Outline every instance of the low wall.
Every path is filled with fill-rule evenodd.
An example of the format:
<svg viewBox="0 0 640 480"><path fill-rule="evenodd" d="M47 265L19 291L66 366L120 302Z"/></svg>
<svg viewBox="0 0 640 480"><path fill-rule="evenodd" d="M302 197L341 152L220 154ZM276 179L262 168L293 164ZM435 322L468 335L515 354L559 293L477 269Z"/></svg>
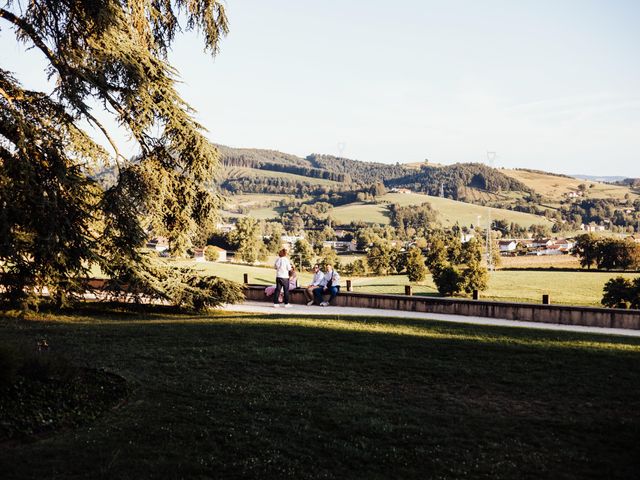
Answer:
<svg viewBox="0 0 640 480"><path fill-rule="evenodd" d="M341 306L435 313L494 318L534 322L614 328L640 329L640 310L632 310L574 306L521 303L419 296L355 293L342 290L335 301L335 306ZM264 296L264 285L245 285L245 295L248 300L271 302L273 298ZM291 303L300 304L307 303L302 289L291 290Z"/></svg>

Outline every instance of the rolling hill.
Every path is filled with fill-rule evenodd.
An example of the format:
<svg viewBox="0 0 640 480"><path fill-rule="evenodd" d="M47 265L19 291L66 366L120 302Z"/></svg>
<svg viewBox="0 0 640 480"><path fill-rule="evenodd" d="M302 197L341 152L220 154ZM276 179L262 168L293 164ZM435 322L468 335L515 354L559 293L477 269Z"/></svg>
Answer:
<svg viewBox="0 0 640 480"><path fill-rule="evenodd" d="M570 192L578 192L580 184L587 187L584 191L584 198L597 198L621 200L628 194L632 199L639 198L638 192L626 186L616 185L601 182L585 180L575 178L556 174L532 170L525 170L519 169L515 170L507 169L501 169L502 173L524 184L533 191L544 197L553 201L559 201L565 199Z"/></svg>
<svg viewBox="0 0 640 480"><path fill-rule="evenodd" d="M552 223L546 217L503 209L490 208L444 198L414 193L409 194L389 193L380 198L381 201L406 206L418 205L427 202L438 212L438 219L446 228L457 223L461 226L477 225L479 220L481 225L485 225L490 214L492 220L502 219L510 222L514 222L526 227L535 224L545 225L551 227ZM337 221L343 224L347 224L356 219L369 223L390 224L387 204L366 204L359 201L348 205L337 207L332 211L331 216Z"/></svg>

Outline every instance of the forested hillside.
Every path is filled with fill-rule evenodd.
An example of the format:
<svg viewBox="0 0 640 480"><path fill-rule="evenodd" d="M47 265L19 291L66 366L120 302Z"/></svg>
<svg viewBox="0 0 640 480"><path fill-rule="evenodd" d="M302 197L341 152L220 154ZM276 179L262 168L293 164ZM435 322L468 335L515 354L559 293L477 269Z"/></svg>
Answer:
<svg viewBox="0 0 640 480"><path fill-rule="evenodd" d="M460 199L463 187L470 187L494 193L512 191L531 193L530 189L522 182L504 175L501 171L482 164L474 163L458 164L439 167L424 165L417 171L409 171L404 176L390 180L388 184L392 186L399 186L409 188L432 195L439 195L442 189L445 197L453 199Z"/></svg>
<svg viewBox="0 0 640 480"><path fill-rule="evenodd" d="M305 185L317 185L316 179L328 180L342 184L332 186L336 191L355 190L381 182L387 187L400 187L433 195L440 195L441 190L445 197L458 200L465 196L468 187L489 192L506 192L513 191L530 194L530 189L521 182L505 175L500 171L484 165L475 163L438 166L422 165L418 170L415 165L389 164L361 161L327 155L313 154L303 158L270 150L248 149L236 149L218 145L221 156L221 162L228 172L222 176L221 188L234 192L240 191L255 193L285 193L284 188L302 192ZM254 174L250 171L245 171L243 175L238 175L238 171L233 171L232 167L237 167L296 175L308 178L302 179L284 178L278 175L268 176Z"/></svg>

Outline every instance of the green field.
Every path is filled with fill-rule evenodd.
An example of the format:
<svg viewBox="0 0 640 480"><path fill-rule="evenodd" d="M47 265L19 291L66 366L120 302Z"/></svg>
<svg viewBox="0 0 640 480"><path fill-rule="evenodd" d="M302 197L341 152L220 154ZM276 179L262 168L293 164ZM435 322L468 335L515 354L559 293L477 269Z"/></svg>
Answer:
<svg viewBox="0 0 640 480"><path fill-rule="evenodd" d="M490 274L489 289L481 294L483 298L503 301L540 303L543 294L550 295L552 303L572 305L601 306L600 302L604 285L608 279L620 275L626 278L636 278L640 274L611 272L573 271L498 270ZM242 283L244 273L249 273L249 283L269 285L275 283L273 269L266 267L247 266L239 264L223 263L196 263L192 261L179 261L173 263L182 266L192 266L204 273L215 275ZM403 294L405 285L411 284L405 274L377 277L360 277L352 279L354 291L359 292L393 294ZM426 281L413 285L413 293L436 296L437 290L429 275ZM301 284L307 284L311 278L310 274L304 272L299 276ZM347 277L343 276L343 286Z"/></svg>
<svg viewBox="0 0 640 480"><path fill-rule="evenodd" d="M405 206L419 205L428 201L439 214L438 220L445 226L453 226L456 222L461 226L478 225L478 216L480 216L480 225L485 225L489 211L492 220L503 219L509 222L515 222L525 227L535 224L552 225L550 221L544 217L502 209L490 208L438 197L414 193L409 194L389 193L379 198L380 200ZM347 224L356 219L371 223L390 224L387 204L364 204L358 202L332 209L332 216L338 223Z"/></svg>
<svg viewBox="0 0 640 480"><path fill-rule="evenodd" d="M593 306L602 306L600 302L604 284L609 278L620 275L615 273L597 272L572 272L528 271L497 271L490 273L489 289L481 293L482 298L501 301L518 302L540 303L543 294L549 294L552 302L559 304ZM389 293L400 294L404 292L404 285L411 284L405 275L396 276L363 278L354 280L354 291L358 291L374 293ZM418 294L437 295L437 290L429 275L428 279L413 287L413 291ZM627 278L636 278L638 274L621 274Z"/></svg>
<svg viewBox="0 0 640 480"><path fill-rule="evenodd" d="M130 394L119 407L86 424L0 446L0 471L5 479L102 478L283 478L298 479L395 478L580 479L589 478L634 479L640 467L640 339L450 324L422 320L268 316L216 313L207 317L153 313L95 314L46 315L40 320L18 320L0 317L0 342L4 345L46 338L51 348L79 365L102 369L121 376L128 381ZM39 418L46 426L46 410Z"/></svg>
<svg viewBox="0 0 640 480"><path fill-rule="evenodd" d="M340 183L332 180L311 177L283 172L250 168L246 167L226 167L223 171L221 175L224 178L280 178L293 181L294 182L305 183L311 185L321 185L326 186L337 185Z"/></svg>

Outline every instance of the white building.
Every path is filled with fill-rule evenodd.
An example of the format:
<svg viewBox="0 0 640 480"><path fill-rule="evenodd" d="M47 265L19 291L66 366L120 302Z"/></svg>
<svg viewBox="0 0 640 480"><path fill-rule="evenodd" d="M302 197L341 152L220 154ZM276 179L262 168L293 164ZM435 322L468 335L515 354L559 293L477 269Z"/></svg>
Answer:
<svg viewBox="0 0 640 480"><path fill-rule="evenodd" d="M517 245L517 241L515 240L502 240L500 241L499 242L499 250L501 254L509 254L515 252Z"/></svg>
<svg viewBox="0 0 640 480"><path fill-rule="evenodd" d="M339 252L352 252L356 251L357 244L355 240L350 241L324 241L322 245L325 247L329 247Z"/></svg>

